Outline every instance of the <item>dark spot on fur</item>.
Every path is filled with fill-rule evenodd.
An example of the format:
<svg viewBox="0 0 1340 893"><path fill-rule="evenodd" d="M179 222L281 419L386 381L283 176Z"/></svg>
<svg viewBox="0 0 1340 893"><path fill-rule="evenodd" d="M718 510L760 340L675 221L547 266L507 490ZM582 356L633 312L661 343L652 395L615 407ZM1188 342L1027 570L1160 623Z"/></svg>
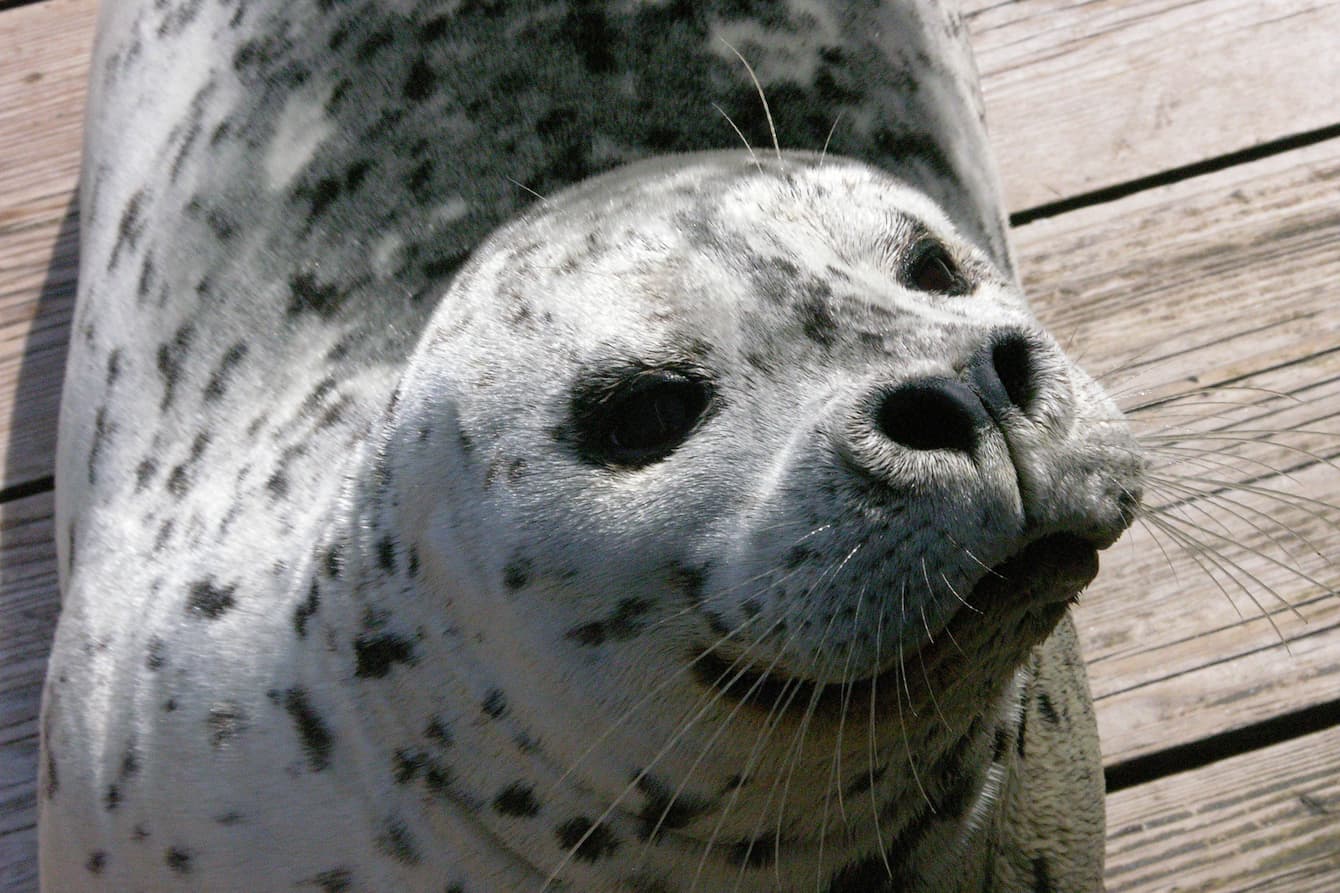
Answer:
<svg viewBox="0 0 1340 893"><path fill-rule="evenodd" d="M123 249L135 247L144 229L144 222L141 218L143 204L145 197L144 190L138 190L129 200L123 210L118 226L117 235L106 269L110 270L115 267Z"/></svg>
<svg viewBox="0 0 1340 893"><path fill-rule="evenodd" d="M450 747L454 741L449 725L439 717L432 717L428 723L423 733L425 738L443 748Z"/></svg>
<svg viewBox="0 0 1340 893"><path fill-rule="evenodd" d="M493 802L493 808L501 814L510 816L525 817L532 817L538 814L540 807L534 796L534 790L532 786L521 782L514 782L502 790L495 798Z"/></svg>
<svg viewBox="0 0 1340 893"><path fill-rule="evenodd" d="M402 785L409 783L420 775L428 758L425 752L401 748L395 752L393 760L393 777L396 783Z"/></svg>
<svg viewBox="0 0 1340 893"><path fill-rule="evenodd" d="M211 435L207 432L200 432L194 439L189 453L185 461L173 467L167 478L166 486L170 494L179 498L188 491L193 482L195 469L199 460L203 455L211 440Z"/></svg>
<svg viewBox="0 0 1340 893"><path fill-rule="evenodd" d="M532 562L525 558L517 558L507 564L504 570L504 584L510 591L516 591L527 585L530 580L532 572Z"/></svg>
<svg viewBox="0 0 1340 893"><path fill-rule="evenodd" d="M247 728L248 724L247 716L240 706L232 702L221 702L213 705L208 712L206 722L209 733L210 744L215 748L223 747Z"/></svg>
<svg viewBox="0 0 1340 893"><path fill-rule="evenodd" d="M329 766L333 740L331 734L324 721L309 702L306 690L298 686L287 690L284 694L284 707L292 721L312 771L322 771Z"/></svg>
<svg viewBox="0 0 1340 893"><path fill-rule="evenodd" d="M1055 893L1054 888L1051 882L1049 865L1045 857L1037 857L1032 859L1031 864L1033 875L1032 893Z"/></svg>
<svg viewBox="0 0 1340 893"><path fill-rule="evenodd" d="M699 815L706 811L710 805L707 801L682 792L677 792L668 785L649 774L644 774L635 783L644 796L643 805L638 814L640 823L639 838L644 841L652 840L663 831L682 828Z"/></svg>
<svg viewBox="0 0 1340 893"><path fill-rule="evenodd" d="M148 646L145 664L147 669L154 671L161 669L166 664L166 643L160 636L153 636L150 640Z"/></svg>
<svg viewBox="0 0 1340 893"><path fill-rule="evenodd" d="M308 221L311 222L325 214L328 209L340 196L343 190L343 185L341 179L336 177L323 177L310 186L306 185L299 186L294 193L295 197L299 199L305 199L309 201Z"/></svg>
<svg viewBox="0 0 1340 893"><path fill-rule="evenodd" d="M301 882L303 886L309 886L317 888L323 893L345 893L352 888L353 878L352 872L348 868L338 867L321 872L308 880Z"/></svg>
<svg viewBox="0 0 1340 893"><path fill-rule="evenodd" d="M593 74L604 74L614 70L616 61L612 48L617 45L620 37L619 32L611 28L604 12L587 7L570 11L564 22L563 33L573 44L584 67Z"/></svg>
<svg viewBox="0 0 1340 893"><path fill-rule="evenodd" d="M294 610L293 623L295 631L299 638L305 638L308 620L317 612L320 602L320 596L319 587L314 579L309 588L306 598L296 606Z"/></svg>
<svg viewBox="0 0 1340 893"><path fill-rule="evenodd" d="M119 806L122 798L119 786L114 784L108 786L104 795L104 806L107 811L115 811Z"/></svg>
<svg viewBox="0 0 1340 893"><path fill-rule="evenodd" d="M129 779L138 773L140 766L138 753L133 743L127 745L118 774L119 779Z"/></svg>
<svg viewBox="0 0 1340 893"><path fill-rule="evenodd" d="M234 593L237 586L217 586L210 580L200 580L191 584L187 604L187 612L211 620L221 616L233 607L235 603Z"/></svg>
<svg viewBox="0 0 1340 893"><path fill-rule="evenodd" d="M838 324L830 306L823 300L815 296L809 296L799 305L798 314L804 334L812 341L824 347L831 347L837 340Z"/></svg>
<svg viewBox="0 0 1340 893"><path fill-rule="evenodd" d="M116 348L111 351L107 359L105 375L105 383L108 389L112 388L119 378L121 370L120 362L121 354L120 348Z"/></svg>
<svg viewBox="0 0 1340 893"><path fill-rule="evenodd" d="M1051 725L1060 725L1061 719L1051 699L1047 693L1043 691L1039 691L1036 696L1036 701L1043 719Z"/></svg>
<svg viewBox="0 0 1340 893"><path fill-rule="evenodd" d="M336 284L321 284L313 274L304 271L289 278L290 300L286 311L289 316L295 316L302 313L314 313L323 319L330 319L339 311L344 297Z"/></svg>
<svg viewBox="0 0 1340 893"><path fill-rule="evenodd" d="M359 188L373 167L372 161L365 159L352 163L344 172L344 184L346 189L352 192Z"/></svg>
<svg viewBox="0 0 1340 893"><path fill-rule="evenodd" d="M706 568L696 568L685 565L675 565L670 571L670 584L680 590L690 605L698 605L701 601L706 578Z"/></svg>
<svg viewBox="0 0 1340 893"><path fill-rule="evenodd" d="M416 659L412 642L404 637L391 633L372 635L368 633L362 633L354 641L354 649L356 662L355 675L360 678L385 678L395 663L413 664Z"/></svg>
<svg viewBox="0 0 1340 893"><path fill-rule="evenodd" d="M178 328L170 341L160 344L156 356L156 367L163 381L164 391L159 411L165 411L172 402L176 387L181 377L182 366L189 352L194 335L193 327L189 323Z"/></svg>
<svg viewBox="0 0 1340 893"><path fill-rule="evenodd" d="M207 401L217 400L223 396L228 386L228 379L236 367L245 357L249 349L245 342L237 342L226 351L219 364L212 374L204 390L204 396Z"/></svg>
<svg viewBox="0 0 1340 893"><path fill-rule="evenodd" d="M585 817L577 817L564 822L555 829L555 834L561 846L566 850L573 850L573 857L580 861L594 862L612 855L616 852L620 844L618 838L603 825L597 825Z"/></svg>
<svg viewBox="0 0 1340 893"><path fill-rule="evenodd" d="M376 837L378 848L402 864L417 865L421 860L416 840L404 822L396 819L386 821L383 832Z"/></svg>
<svg viewBox="0 0 1340 893"><path fill-rule="evenodd" d="M787 554L785 560L785 566L786 570L791 571L809 562L815 558L815 553L806 547L802 546L795 546L790 549Z"/></svg>
<svg viewBox="0 0 1340 893"><path fill-rule="evenodd" d="M141 264L141 268L136 290L138 298L142 301L147 298L153 287L156 279L156 268L151 254L146 252Z"/></svg>
<svg viewBox="0 0 1340 893"><path fill-rule="evenodd" d="M417 35L418 40L423 43L430 43L440 40L449 33L452 20L451 15L440 15L430 19L418 28Z"/></svg>
<svg viewBox="0 0 1340 893"><path fill-rule="evenodd" d="M381 539L377 544L378 566L387 573L395 573L397 568L395 541L389 536Z"/></svg>
<svg viewBox="0 0 1340 893"><path fill-rule="evenodd" d="M430 97L436 89L436 74L430 65L421 57L416 60L411 66L402 89L403 96L412 102L421 102Z"/></svg>
<svg viewBox="0 0 1340 893"><path fill-rule="evenodd" d="M85 863L85 867L88 872L95 875L101 874L106 865L107 859L106 851L96 850L91 852Z"/></svg>
<svg viewBox="0 0 1340 893"><path fill-rule="evenodd" d="M326 550L324 554L324 568L327 575L332 578L339 578L342 568L342 554L340 544L332 544Z"/></svg>
<svg viewBox="0 0 1340 893"><path fill-rule="evenodd" d="M172 872L179 875L185 875L191 873L193 855L190 850L176 846L166 849L164 859L165 863Z"/></svg>
<svg viewBox="0 0 1340 893"><path fill-rule="evenodd" d="M363 40L356 50L356 57L359 62L368 62L378 51L394 43L394 33L389 27L383 26Z"/></svg>
<svg viewBox="0 0 1340 893"><path fill-rule="evenodd" d="M497 719L503 716L508 707L506 697L502 691L496 688L489 691L481 705L481 709L484 714L490 718Z"/></svg>
<svg viewBox="0 0 1340 893"><path fill-rule="evenodd" d="M90 485L96 484L96 464L105 442L115 430L116 426L107 420L107 406L102 406L96 411L94 430L87 466L87 478Z"/></svg>
<svg viewBox="0 0 1340 893"><path fill-rule="evenodd" d="M647 600L635 598L627 598L620 601L615 611L604 620L591 623L569 630L566 637L588 647L603 644L606 640L623 641L636 637L643 628L642 617L651 608L651 603Z"/></svg>

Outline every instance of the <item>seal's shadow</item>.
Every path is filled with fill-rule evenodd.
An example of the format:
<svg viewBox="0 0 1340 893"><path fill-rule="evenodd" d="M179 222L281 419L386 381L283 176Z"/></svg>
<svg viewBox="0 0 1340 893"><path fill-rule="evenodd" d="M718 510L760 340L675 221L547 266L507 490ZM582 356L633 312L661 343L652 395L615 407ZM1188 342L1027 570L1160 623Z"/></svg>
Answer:
<svg viewBox="0 0 1340 893"><path fill-rule="evenodd" d="M0 716L15 724L37 719L43 680L59 607L52 516L53 467L57 416L76 288L79 222L77 192L66 206L20 359L12 407L0 507L0 663L14 669L0 686ZM8 816L9 804L0 804L6 828L2 871L5 889L37 889L35 799L21 798L17 814ZM17 790L37 782L38 742L35 720L32 733L5 743L0 758L3 774L0 786Z"/></svg>

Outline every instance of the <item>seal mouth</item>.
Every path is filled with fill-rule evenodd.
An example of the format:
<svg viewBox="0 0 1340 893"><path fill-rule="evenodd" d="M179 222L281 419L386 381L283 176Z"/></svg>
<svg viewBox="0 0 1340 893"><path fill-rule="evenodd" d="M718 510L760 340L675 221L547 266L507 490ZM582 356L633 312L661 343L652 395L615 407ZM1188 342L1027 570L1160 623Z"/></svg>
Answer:
<svg viewBox="0 0 1340 893"><path fill-rule="evenodd" d="M741 704L768 711L795 711L838 716L848 704L871 704L898 696L916 701L915 688L929 688L937 676L949 684L955 675L971 672L974 666L999 666L1001 662L1019 661L1047 636L1099 570L1099 544L1071 533L1044 535L982 575L960 607L935 637L899 659L890 668L856 680L822 683L751 668L742 668L704 648L696 653L693 669L698 682ZM907 667L920 667L920 672L906 672Z"/></svg>

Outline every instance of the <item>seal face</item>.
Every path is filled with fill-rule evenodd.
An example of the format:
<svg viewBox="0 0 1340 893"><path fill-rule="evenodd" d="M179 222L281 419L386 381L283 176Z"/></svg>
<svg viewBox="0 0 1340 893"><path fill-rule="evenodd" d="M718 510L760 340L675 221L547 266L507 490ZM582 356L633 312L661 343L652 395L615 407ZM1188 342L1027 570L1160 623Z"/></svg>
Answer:
<svg viewBox="0 0 1340 893"><path fill-rule="evenodd" d="M1085 685L1065 612L1139 502L1141 461L1113 404L1037 324L1012 278L987 175L955 177L915 159L894 173L830 154L730 152L666 155L619 168L543 198L465 255L432 226L480 228L476 200L449 195L431 217L386 215L348 157L367 148L340 132L327 87L395 41L376 25L280 9L156 5L105 12L93 119L81 293L63 411L58 489L64 604L43 707L42 881L47 889L174 888L369 890L957 890L1090 889L1101 875L1101 786ZM443 88L434 74L447 52L377 67L400 92L379 102L385 129ZM425 9L405 13L430 43L491 25L492 9ZM882 9L933 48L953 45L935 6L909 3ZM970 95L929 132L965 139L942 158L969 157L980 128ZM969 82L963 55L910 56L921 86ZM186 117L167 128L143 78L169 62L195 83L159 87ZM151 168L118 134L145 122L177 164ZM396 264L414 248L450 258L434 287ZM191 60L212 39L231 46L232 80ZM295 236L283 211L297 198L322 207ZM866 29L855 10L830 40L851 52ZM615 36L643 9L592 12ZM233 93L257 65L267 69L257 93ZM513 27L544 29L546 15L517 13ZM262 187L241 178L241 159L253 159ZM442 118L422 117L411 128L431 136ZM432 152L392 143L388 159Z"/></svg>

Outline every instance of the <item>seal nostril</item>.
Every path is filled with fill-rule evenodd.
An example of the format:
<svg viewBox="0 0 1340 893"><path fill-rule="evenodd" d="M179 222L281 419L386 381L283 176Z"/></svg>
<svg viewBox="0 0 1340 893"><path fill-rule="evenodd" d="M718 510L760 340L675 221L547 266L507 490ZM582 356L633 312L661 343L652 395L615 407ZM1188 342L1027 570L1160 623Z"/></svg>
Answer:
<svg viewBox="0 0 1340 893"><path fill-rule="evenodd" d="M1027 413L1037 394L1036 375L1032 359L1032 349L1027 340L1022 334L1012 333L997 340L991 351L991 363L1012 404Z"/></svg>
<svg viewBox="0 0 1340 893"><path fill-rule="evenodd" d="M971 453L977 445L978 427L990 422L978 397L972 389L954 379L928 378L907 383L890 392L879 405L876 419L879 430L892 441L910 449L921 450L948 449Z"/></svg>

